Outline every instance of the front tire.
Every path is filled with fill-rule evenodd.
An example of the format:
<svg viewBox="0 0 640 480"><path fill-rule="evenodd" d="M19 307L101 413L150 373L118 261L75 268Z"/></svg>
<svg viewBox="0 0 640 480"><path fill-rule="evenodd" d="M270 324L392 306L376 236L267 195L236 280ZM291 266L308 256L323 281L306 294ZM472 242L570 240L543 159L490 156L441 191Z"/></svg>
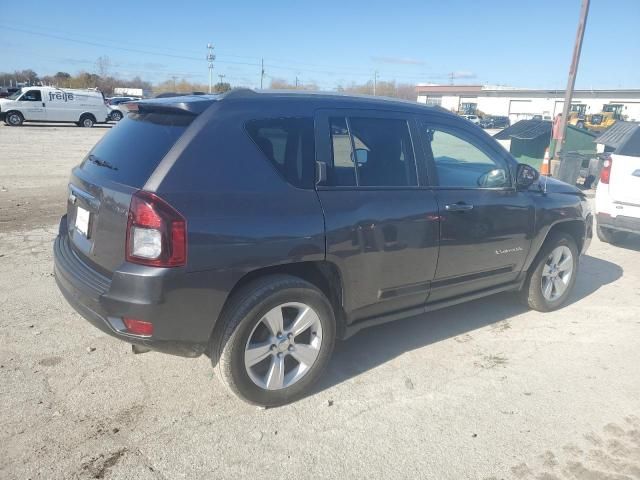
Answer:
<svg viewBox="0 0 640 480"><path fill-rule="evenodd" d="M579 253L575 240L570 235L563 233L552 233L536 257L522 291L522 297L525 304L532 309L542 312L552 311L561 307L567 300L572 290L576 280Z"/></svg>
<svg viewBox="0 0 640 480"><path fill-rule="evenodd" d="M270 407L282 405L296 400L304 396L321 375L328 363L334 347L336 332L334 312L326 296L315 286L299 278L287 275L272 275L250 283L233 295L220 318L221 323L211 342L210 353L213 364L220 378L230 391L248 403Z"/></svg>
<svg viewBox="0 0 640 480"><path fill-rule="evenodd" d="M20 112L15 111L11 111L6 114L5 121L5 123L9 126L20 126L22 125L24 121L24 117L23 116Z"/></svg>
<svg viewBox="0 0 640 480"><path fill-rule="evenodd" d="M619 243L623 241L627 238L628 234L627 232L618 231L596 225L596 234L600 241L607 243L614 244Z"/></svg>
<svg viewBox="0 0 640 480"><path fill-rule="evenodd" d="M123 113L117 110L113 110L110 116L112 121L118 122L123 119Z"/></svg>

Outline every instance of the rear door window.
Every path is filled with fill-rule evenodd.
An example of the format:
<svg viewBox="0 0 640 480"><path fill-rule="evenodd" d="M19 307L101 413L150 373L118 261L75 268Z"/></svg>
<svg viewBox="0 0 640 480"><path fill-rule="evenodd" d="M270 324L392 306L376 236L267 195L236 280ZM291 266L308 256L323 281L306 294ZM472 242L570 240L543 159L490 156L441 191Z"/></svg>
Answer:
<svg viewBox="0 0 640 480"><path fill-rule="evenodd" d="M246 131L254 142L264 155L277 169L286 180L293 185L303 188L312 188L314 180L315 157L314 136L314 126L312 118L277 118L254 120L247 122Z"/></svg>
<svg viewBox="0 0 640 480"><path fill-rule="evenodd" d="M184 132L195 116L183 114L170 114L146 113L144 114L132 114L118 123L94 148L81 164L81 169L89 174L138 188L144 185L162 159Z"/></svg>
<svg viewBox="0 0 640 480"><path fill-rule="evenodd" d="M371 118L355 117L329 117L332 152L332 163L330 167L329 184L335 186L384 187L404 187L417 186L417 177L416 166L409 128L406 120L391 118Z"/></svg>

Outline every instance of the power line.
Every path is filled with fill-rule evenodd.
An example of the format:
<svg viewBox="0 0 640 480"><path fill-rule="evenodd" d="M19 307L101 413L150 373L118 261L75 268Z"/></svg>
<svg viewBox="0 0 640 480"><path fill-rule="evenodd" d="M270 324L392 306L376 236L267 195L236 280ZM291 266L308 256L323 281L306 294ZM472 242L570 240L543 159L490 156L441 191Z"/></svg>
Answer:
<svg viewBox="0 0 640 480"><path fill-rule="evenodd" d="M32 31L0 24L0 29L15 31L47 38L104 48L148 55L153 55L170 58L194 61L201 61L200 58L184 55L173 54L164 52L156 52L137 48L109 45L105 43L86 40L75 39L67 36ZM261 72L261 87L262 89L265 72L265 68L269 68L275 70L286 70L298 72L313 73L327 75L331 76L342 75L356 76L365 78L370 76L370 72L352 70L350 69L336 68L332 70L310 69L301 69L295 66L272 64L265 64L263 57L258 65L257 63L222 60L218 59L219 63L244 66L260 66ZM439 74L433 75L415 75L399 74L385 75L384 76L396 79L410 79L416 81L421 81L441 79L447 76ZM306 63L306 65L315 65L310 63ZM379 71L378 76L383 76ZM305 64L303 61L298 63Z"/></svg>

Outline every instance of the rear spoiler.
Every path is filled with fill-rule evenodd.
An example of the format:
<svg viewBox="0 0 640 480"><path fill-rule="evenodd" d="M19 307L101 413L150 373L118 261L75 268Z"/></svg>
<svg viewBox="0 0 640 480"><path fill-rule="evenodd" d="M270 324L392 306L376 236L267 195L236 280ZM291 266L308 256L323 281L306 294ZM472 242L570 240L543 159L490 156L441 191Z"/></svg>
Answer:
<svg viewBox="0 0 640 480"><path fill-rule="evenodd" d="M165 98L152 99L126 103L126 107L130 112L149 113L190 114L196 116L204 112L207 108L220 99L218 95L212 95L200 96L193 95L191 96L169 97Z"/></svg>
<svg viewBox="0 0 640 480"><path fill-rule="evenodd" d="M210 106L216 102L226 98L243 97L249 95L259 95L250 89L235 89L223 94L210 94L202 95L196 94L171 97L149 99L125 104L130 111L145 113L157 112L158 113L189 114L196 116L204 112Z"/></svg>

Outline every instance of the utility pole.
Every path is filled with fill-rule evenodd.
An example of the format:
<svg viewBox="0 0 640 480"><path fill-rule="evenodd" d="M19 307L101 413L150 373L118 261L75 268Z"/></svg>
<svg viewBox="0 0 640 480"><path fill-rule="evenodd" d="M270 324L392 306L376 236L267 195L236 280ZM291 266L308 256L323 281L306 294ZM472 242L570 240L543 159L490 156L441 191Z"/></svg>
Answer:
<svg viewBox="0 0 640 480"><path fill-rule="evenodd" d="M377 84L378 74L378 70L374 71L374 75L373 80L374 80L373 85L373 95L376 96Z"/></svg>
<svg viewBox="0 0 640 480"><path fill-rule="evenodd" d="M264 58L261 58L261 70L260 85L260 89L263 89L263 82L265 74L264 63Z"/></svg>
<svg viewBox="0 0 640 480"><path fill-rule="evenodd" d="M209 75L209 93L212 93L212 82L213 62L216 58L213 52L214 46L210 43L208 43L207 46L208 53L206 58L207 58L208 63Z"/></svg>
<svg viewBox="0 0 640 480"><path fill-rule="evenodd" d="M176 89L176 78L178 78L174 75L173 77L172 75L173 85L173 90L175 93Z"/></svg>
<svg viewBox="0 0 640 480"><path fill-rule="evenodd" d="M298 77L296 74L295 81L295 87L297 90L299 83Z"/></svg>
<svg viewBox="0 0 640 480"><path fill-rule="evenodd" d="M220 83L223 83L223 79L227 76L224 74L218 74L218 76L220 79Z"/></svg>
<svg viewBox="0 0 640 480"><path fill-rule="evenodd" d="M558 129L561 134L561 138L557 140L561 143L554 153L555 158L558 151L562 151L565 143L566 133L567 119L569 115L573 93L579 62L584 34L589 10L590 0L582 0L582 4L574 48L572 61L570 67L567 86L565 94L563 110Z"/></svg>

